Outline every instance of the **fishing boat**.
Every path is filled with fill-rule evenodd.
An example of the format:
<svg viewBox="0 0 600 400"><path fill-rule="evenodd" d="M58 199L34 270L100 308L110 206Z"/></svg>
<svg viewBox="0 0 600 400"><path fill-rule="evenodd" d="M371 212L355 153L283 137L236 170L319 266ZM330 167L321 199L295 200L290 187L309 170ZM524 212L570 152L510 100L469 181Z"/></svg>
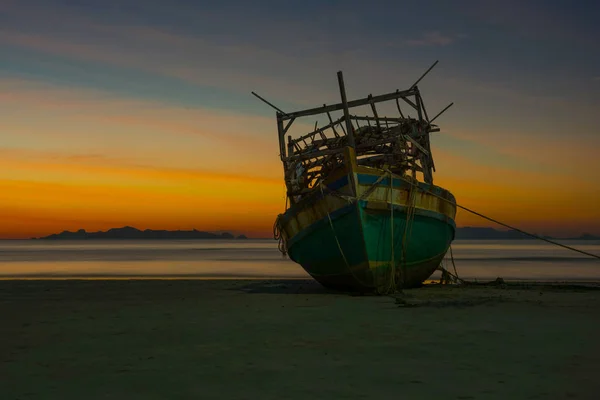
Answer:
<svg viewBox="0 0 600 400"><path fill-rule="evenodd" d="M347 101L342 71L337 73L341 102L289 113L283 111L253 92L260 99L276 109L280 156L283 166L287 197L285 211L277 216L274 229L276 239L280 240L280 250L325 287L347 291L386 293L421 285L439 266L455 236L456 199L447 189L434 185L433 178L435 167L430 144L430 134L441 130L434 122L452 103L430 120L417 85L432 68L434 64L408 89ZM291 128L294 122L306 117L317 118L316 125L300 124L300 134L293 135ZM391 111L394 116L381 116ZM366 110L362 116L357 113Z"/></svg>

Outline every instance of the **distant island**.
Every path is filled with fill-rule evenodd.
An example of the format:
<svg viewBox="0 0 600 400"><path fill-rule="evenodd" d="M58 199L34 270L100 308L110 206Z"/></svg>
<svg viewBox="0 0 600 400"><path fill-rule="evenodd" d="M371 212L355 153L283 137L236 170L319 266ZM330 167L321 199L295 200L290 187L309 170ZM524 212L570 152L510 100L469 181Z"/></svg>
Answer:
<svg viewBox="0 0 600 400"><path fill-rule="evenodd" d="M83 229L74 232L68 231L64 231L60 233L38 238L31 238L35 240L87 240L104 239L123 240L134 239L138 240L149 239L159 240L178 239L249 239L243 234L236 236L228 232L221 232L217 233L194 230L142 230L132 227L127 226L120 228L113 228L106 231L88 232ZM533 238L514 230L504 231L483 227L459 227L456 231L456 235L455 239L460 240L533 240ZM600 240L600 236L585 233L577 237L559 239L580 240ZM542 236L548 239L557 239L547 236Z"/></svg>
<svg viewBox="0 0 600 400"><path fill-rule="evenodd" d="M502 231L491 228L483 227L461 227L456 229L456 235L455 239L460 240L535 240L535 238L514 230ZM556 238L548 236L538 235L544 238L549 239L576 240L600 240L600 236L596 236L586 233L578 237L562 238Z"/></svg>
<svg viewBox="0 0 600 400"><path fill-rule="evenodd" d="M68 231L64 231L60 233L38 238L31 238L37 240L84 240L107 239L121 240L136 239L152 239L156 240L175 239L247 239L246 235L238 235L237 237L228 232L218 233L199 231L195 229L191 230L176 230L172 231L166 230L142 230L132 227L127 226L120 228L113 228L106 231L88 232L83 229L74 232Z"/></svg>

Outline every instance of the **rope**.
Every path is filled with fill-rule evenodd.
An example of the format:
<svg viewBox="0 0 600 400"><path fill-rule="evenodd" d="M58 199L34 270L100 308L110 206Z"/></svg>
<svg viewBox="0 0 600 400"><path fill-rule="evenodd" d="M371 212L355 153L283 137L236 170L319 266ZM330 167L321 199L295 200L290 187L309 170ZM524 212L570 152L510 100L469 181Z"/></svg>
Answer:
<svg viewBox="0 0 600 400"><path fill-rule="evenodd" d="M445 274L453 279L455 283L467 284L470 283L466 281L454 274L449 271L441 265L440 265L438 269L442 271L442 275L441 282L443 284L448 283L449 280L444 277L444 273Z"/></svg>
<svg viewBox="0 0 600 400"><path fill-rule="evenodd" d="M281 253L284 258L287 254L287 241L283 234L283 231L281 221L283 214L279 214L276 219L274 223L273 230L273 236L275 240L278 240L278 249ZM286 193L285 200L285 206L284 213L288 208L288 197Z"/></svg>
<svg viewBox="0 0 600 400"><path fill-rule="evenodd" d="M396 291L395 274L395 269L394 250L395 246L394 237L394 217L393 210L394 212L393 189L393 177L390 171L390 207L391 213L390 217L391 221L390 223L391 235L391 266L390 271L391 275L390 280L390 287L388 290Z"/></svg>
<svg viewBox="0 0 600 400"><path fill-rule="evenodd" d="M390 241L391 245L390 252L390 275L388 280L387 285L382 291L378 287L376 291L380 294L388 294L393 293L396 289L395 274L396 276L395 265L395 249L394 234L393 191L393 182L392 173L388 171L390 180ZM369 190L379 183L386 175L382 175L374 184ZM363 196L365 197L363 192Z"/></svg>
<svg viewBox="0 0 600 400"><path fill-rule="evenodd" d="M283 218L283 214L279 214L276 219L273 228L273 235L275 240L278 240L278 249L282 254L285 257L287 254L287 245L286 240L282 232L281 221L282 216Z"/></svg>
<svg viewBox="0 0 600 400"><path fill-rule="evenodd" d="M357 281L362 285L368 288L372 285L365 284L359 277L357 277L350 265L340 244L338 239L337 234L333 225L327 205L325 204L328 220L334 236L337 245L341 255L348 270L353 277ZM318 182L319 186L324 200L325 200L325 196L323 190L323 186L322 182Z"/></svg>
<svg viewBox="0 0 600 400"><path fill-rule="evenodd" d="M569 250L583 254L600 260L600 255L595 254L580 250L570 246L562 244L546 238L527 232L484 215L468 208L460 205L439 195L436 194L429 190L422 188L410 181L398 175L397 177L415 187L455 206L466 211L490 221L513 230L521 233L527 236L541 240Z"/></svg>
<svg viewBox="0 0 600 400"><path fill-rule="evenodd" d="M404 233L402 246L403 248L403 266L401 266L401 271L403 272L401 284L403 289L404 283L405 268L407 263L407 243L411 235L412 231L412 224L414 217L416 209L415 203L416 203L415 199L416 193L411 185L408 195L408 200L406 216L405 232Z"/></svg>
<svg viewBox="0 0 600 400"><path fill-rule="evenodd" d="M348 269L351 270L350 266L346 258L342 248L340 244L331 219L329 211L326 204L325 203L327 216L337 245L341 255ZM320 182L319 185L324 201L325 200L325 196L323 190L323 186Z"/></svg>
<svg viewBox="0 0 600 400"><path fill-rule="evenodd" d="M453 283L468 284L468 282L459 277L456 267L451 246L449 247L451 259L454 271L454 275L444 267L444 259L438 268L438 269L442 271L442 276L440 282L441 284ZM452 278L452 280L448 278Z"/></svg>
<svg viewBox="0 0 600 400"><path fill-rule="evenodd" d="M450 244L449 251L450 249L451 260L453 267L456 278L457 279L461 281L463 280L459 278L453 255L452 247Z"/></svg>

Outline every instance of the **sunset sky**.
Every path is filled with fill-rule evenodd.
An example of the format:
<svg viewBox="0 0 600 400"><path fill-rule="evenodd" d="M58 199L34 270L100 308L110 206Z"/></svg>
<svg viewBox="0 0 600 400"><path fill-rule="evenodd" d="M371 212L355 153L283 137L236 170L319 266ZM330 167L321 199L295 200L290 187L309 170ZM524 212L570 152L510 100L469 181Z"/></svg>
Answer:
<svg viewBox="0 0 600 400"><path fill-rule="evenodd" d="M431 115L452 101L456 104L437 121L443 132L431 134L437 170L434 182L452 191L462 205L539 234L566 236L587 232L600 235L600 11L600 3L593 1L322 1L61 0L0 0L0 238L23 238L76 229L96 230L129 225L144 229L232 230L256 237L269 237L276 214L283 212L285 191L279 158L274 111L249 94L253 90L288 111L339 102L336 72L342 69L350 99L408 88L436 59L441 62L419 86ZM459 211L458 226L494 226L488 222Z"/></svg>

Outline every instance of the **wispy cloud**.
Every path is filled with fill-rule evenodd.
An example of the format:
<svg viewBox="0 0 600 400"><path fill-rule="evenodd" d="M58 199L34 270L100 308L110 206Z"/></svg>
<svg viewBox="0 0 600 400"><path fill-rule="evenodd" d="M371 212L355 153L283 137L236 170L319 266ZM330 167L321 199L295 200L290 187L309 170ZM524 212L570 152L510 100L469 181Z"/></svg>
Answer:
<svg viewBox="0 0 600 400"><path fill-rule="evenodd" d="M219 19L226 18L235 29L221 32L216 28L206 28L210 33L201 33L163 24L126 23L123 19L109 23L88 13L79 13L63 5L58 11L48 8L44 14L37 8L30 13L22 7L17 9L10 20L17 21L24 18L30 23L3 27L0 43L48 55L143 72L176 79L195 85L222 88L238 93L246 93L255 90L275 100L281 99L303 105L315 106L322 102L338 101L334 72L341 67L358 81L382 77L419 74L424 63L404 59L397 63L387 59L384 66L376 60L389 50L388 45L374 37L375 33L367 35L357 34L361 30L348 29L347 21L335 19L336 27L330 27L332 17L322 16L316 19L323 23L310 25L310 30L302 18L282 21L262 15L257 22L250 23L254 18L228 13L202 12L196 25L210 27ZM457 36L442 35L438 32L431 32L408 41L411 46L446 45L456 40ZM165 7L164 13L181 12L177 7ZM358 85L351 85L349 91Z"/></svg>
<svg viewBox="0 0 600 400"><path fill-rule="evenodd" d="M120 158L97 153L71 153L63 151L50 151L0 147L0 164L4 173L0 173L0 177L9 170L9 165L13 170L34 171L39 171L43 169L48 169L56 171L68 172L74 175L81 174L104 174L112 177L125 174L133 178L139 178L144 177L166 182L173 181L203 180L229 182L236 184L249 183L280 186L281 182L279 178L263 176L246 172L239 172L235 174L223 172L216 172L209 169L181 168L169 166L144 165L125 158ZM45 164L46 168L42 168Z"/></svg>
<svg viewBox="0 0 600 400"><path fill-rule="evenodd" d="M596 82L600 82L600 76L596 76L591 79Z"/></svg>
<svg viewBox="0 0 600 400"><path fill-rule="evenodd" d="M100 90L71 87L59 87L34 81L0 79L0 106L7 114L0 121L0 131L7 133L4 146L67 151L89 154L108 154L148 165L188 167L210 166L213 170L233 172L252 166L251 169L264 176L279 176L280 167L276 131L272 118L241 114L233 110L219 111L198 107L182 107L164 102L123 97Z"/></svg>
<svg viewBox="0 0 600 400"><path fill-rule="evenodd" d="M521 183L534 184L543 180L549 183L553 180L569 181L573 185L584 189L594 183L597 179L595 171L600 170L600 161L594 155L595 149L600 146L600 138L593 136L588 140L574 141L570 138L532 135L523 128L516 127L509 131L492 129L485 136L478 131L469 131L465 130L457 131L448 130L444 132L446 142L456 142L454 146L464 148L468 148L475 151L464 153L472 160L477 160L480 169L490 167L503 168L508 176L519 175ZM532 175L528 183L524 177L529 173L535 173L539 175ZM460 167L463 172L469 169ZM596 193L600 197L600 190Z"/></svg>

